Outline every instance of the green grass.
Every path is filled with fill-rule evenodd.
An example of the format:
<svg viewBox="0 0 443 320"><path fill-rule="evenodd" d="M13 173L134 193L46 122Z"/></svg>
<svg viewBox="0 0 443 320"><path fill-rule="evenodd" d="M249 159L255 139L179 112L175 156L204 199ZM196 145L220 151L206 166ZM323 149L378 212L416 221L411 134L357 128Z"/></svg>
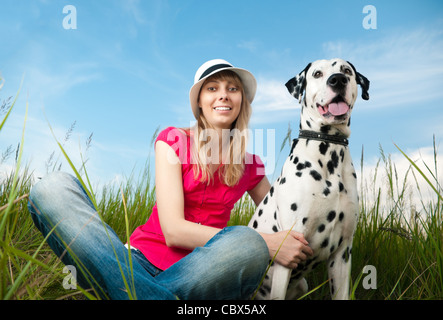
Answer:
<svg viewBox="0 0 443 320"><path fill-rule="evenodd" d="M410 161L411 167L407 174L413 176L416 182L418 177L423 177L435 192L434 200L423 204L415 223L410 223L411 208L406 205L408 196L406 179L398 176L395 164L382 150L372 181L361 182L360 199L360 217L354 240L352 252L352 299L422 300L443 298L443 263L442 190L438 183L437 169L431 170L432 165L436 168L436 156L433 164L426 164L427 172L422 171L404 154ZM21 153L26 146L25 132L26 118L23 136L16 153L16 167L0 183L0 299L34 300L45 299L83 299L92 297L79 290L65 290L61 284L66 275L63 271L63 266L47 245L38 230L34 226L27 208L27 195L35 179L28 165L21 165ZM155 202L155 189L151 182L151 169L148 162L142 172L134 172L120 184L109 184L98 191L92 189L85 166L78 170L70 161L61 144L57 140L62 155L70 164L72 172L79 177L91 196L104 221L110 225L124 242L134 229L146 221ZM330 299L326 267L322 264L308 276L309 288L314 290L303 299ZM244 196L234 207L229 225L246 225L256 208L249 196ZM376 267L376 289L366 289L362 286L366 276L362 270L367 264ZM8 101L8 106L1 119L0 132L13 109L16 100ZM374 189L378 178L377 171L384 171L387 183L383 183L383 188ZM5 149L0 165L7 156L14 153ZM362 152L362 174L364 169ZM57 163L52 166L56 171Z"/></svg>

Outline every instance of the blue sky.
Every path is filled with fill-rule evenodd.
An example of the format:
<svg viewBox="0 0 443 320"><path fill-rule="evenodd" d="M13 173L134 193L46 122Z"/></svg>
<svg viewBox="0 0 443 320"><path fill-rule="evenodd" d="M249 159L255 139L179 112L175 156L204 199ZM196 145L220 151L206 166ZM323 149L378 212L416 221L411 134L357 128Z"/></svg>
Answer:
<svg viewBox="0 0 443 320"><path fill-rule="evenodd" d="M0 151L4 152L11 144L15 148L20 139L24 119L25 105L30 104L25 136L24 159L39 176L45 173L45 163L53 151L59 152L46 120L46 116L59 140L63 140L71 124L75 121L74 131L65 146L76 165L80 165L80 151L88 158L87 169L95 183L118 180L143 166L152 156L151 139L157 127L188 126L194 121L189 104L188 95L196 69L208 59L222 58L251 71L257 78L258 86L251 126L254 132L275 130L275 143L271 150L264 146L262 156L271 179L278 173L289 149L285 148L279 157L281 143L291 125L293 138L298 132L300 107L283 85L313 60L339 57L352 62L371 82L370 101L357 100L352 117L350 146L355 165L359 166L362 147L369 168L379 159L379 145L388 153L398 154L394 142L410 154L430 156L433 136L441 144L443 135L443 2L436 0L404 1L315 0L311 1L283 0L268 1L234 0L219 1L185 0L119 0L57 0L0 0L0 72L5 81L0 96L0 101L15 95L24 76L23 87L12 115L0 134ZM63 7L73 5L76 10L77 29L65 29ZM376 8L376 29L364 29L362 22L369 13L362 13L366 4ZM3 172L14 162L12 155L0 168ZM92 145L85 154L85 142L93 132ZM260 153L253 138L249 150ZM70 170L64 163L62 169Z"/></svg>

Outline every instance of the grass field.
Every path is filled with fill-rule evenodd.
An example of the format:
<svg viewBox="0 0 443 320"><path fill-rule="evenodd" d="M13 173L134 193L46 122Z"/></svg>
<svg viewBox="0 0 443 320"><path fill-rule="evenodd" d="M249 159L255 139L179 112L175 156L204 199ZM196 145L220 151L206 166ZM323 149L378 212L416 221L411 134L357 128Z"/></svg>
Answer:
<svg viewBox="0 0 443 320"><path fill-rule="evenodd" d="M425 178L435 193L431 200L422 203L422 208L412 208L407 205L408 190L415 187L396 175L395 164L382 151L377 169L384 172L383 187L375 188L377 175L370 181L361 182L360 191L360 217L352 248L351 298L359 300L379 299L398 300L426 300L443 298L443 200L437 174L430 169L435 164L427 164L428 172L422 172L411 159L410 173ZM29 166L21 164L21 157L24 137L15 153L16 168L0 181L0 299L28 300L33 299L85 299L85 293L79 290L65 289L62 284L67 275L63 270L64 266L55 256L33 224L27 208L27 195L35 179ZM151 182L151 170L148 162L143 171L134 173L119 185L108 185L99 190L92 190L85 169L79 170L72 165L71 173L78 174L93 196L96 206L105 220L123 240L139 225L146 221L155 202L155 189ZM309 275L308 283L312 292L303 299L330 299L325 266L320 266ZM245 196L234 208L229 225L246 225L255 208L250 197ZM0 133L14 106L16 100L4 100L1 116ZM3 150L0 166L7 156L15 156L11 150ZM63 146L59 143L61 153L69 161L69 155L64 154Z"/></svg>

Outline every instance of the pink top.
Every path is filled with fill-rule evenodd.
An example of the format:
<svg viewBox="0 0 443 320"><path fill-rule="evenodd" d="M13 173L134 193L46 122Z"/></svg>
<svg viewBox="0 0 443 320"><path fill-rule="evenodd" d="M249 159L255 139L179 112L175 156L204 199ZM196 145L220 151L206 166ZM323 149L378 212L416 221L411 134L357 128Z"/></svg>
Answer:
<svg viewBox="0 0 443 320"><path fill-rule="evenodd" d="M186 220L218 228L224 228L229 220L231 211L236 203L246 191L252 190L262 179L265 173L264 166L258 156L247 153L244 173L238 184L233 187L227 186L220 181L217 174L214 175L214 181L209 185L194 179L194 175L190 158L190 136L182 130L170 127L159 133L156 142L160 140L165 142L174 149L182 165L182 173L184 197L184 215ZM156 203L148 220L144 225L138 227L130 237L131 246L140 250L148 260L163 271L192 251L190 250L167 246L160 225Z"/></svg>

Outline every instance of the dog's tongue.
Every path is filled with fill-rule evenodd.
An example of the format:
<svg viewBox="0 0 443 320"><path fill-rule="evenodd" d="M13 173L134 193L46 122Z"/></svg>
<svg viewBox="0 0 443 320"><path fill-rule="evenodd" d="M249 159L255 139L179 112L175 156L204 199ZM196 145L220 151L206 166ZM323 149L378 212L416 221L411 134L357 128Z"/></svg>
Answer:
<svg viewBox="0 0 443 320"><path fill-rule="evenodd" d="M340 102L336 103L330 103L328 107L330 113L335 116L340 116L346 114L349 110L349 106L344 102Z"/></svg>

